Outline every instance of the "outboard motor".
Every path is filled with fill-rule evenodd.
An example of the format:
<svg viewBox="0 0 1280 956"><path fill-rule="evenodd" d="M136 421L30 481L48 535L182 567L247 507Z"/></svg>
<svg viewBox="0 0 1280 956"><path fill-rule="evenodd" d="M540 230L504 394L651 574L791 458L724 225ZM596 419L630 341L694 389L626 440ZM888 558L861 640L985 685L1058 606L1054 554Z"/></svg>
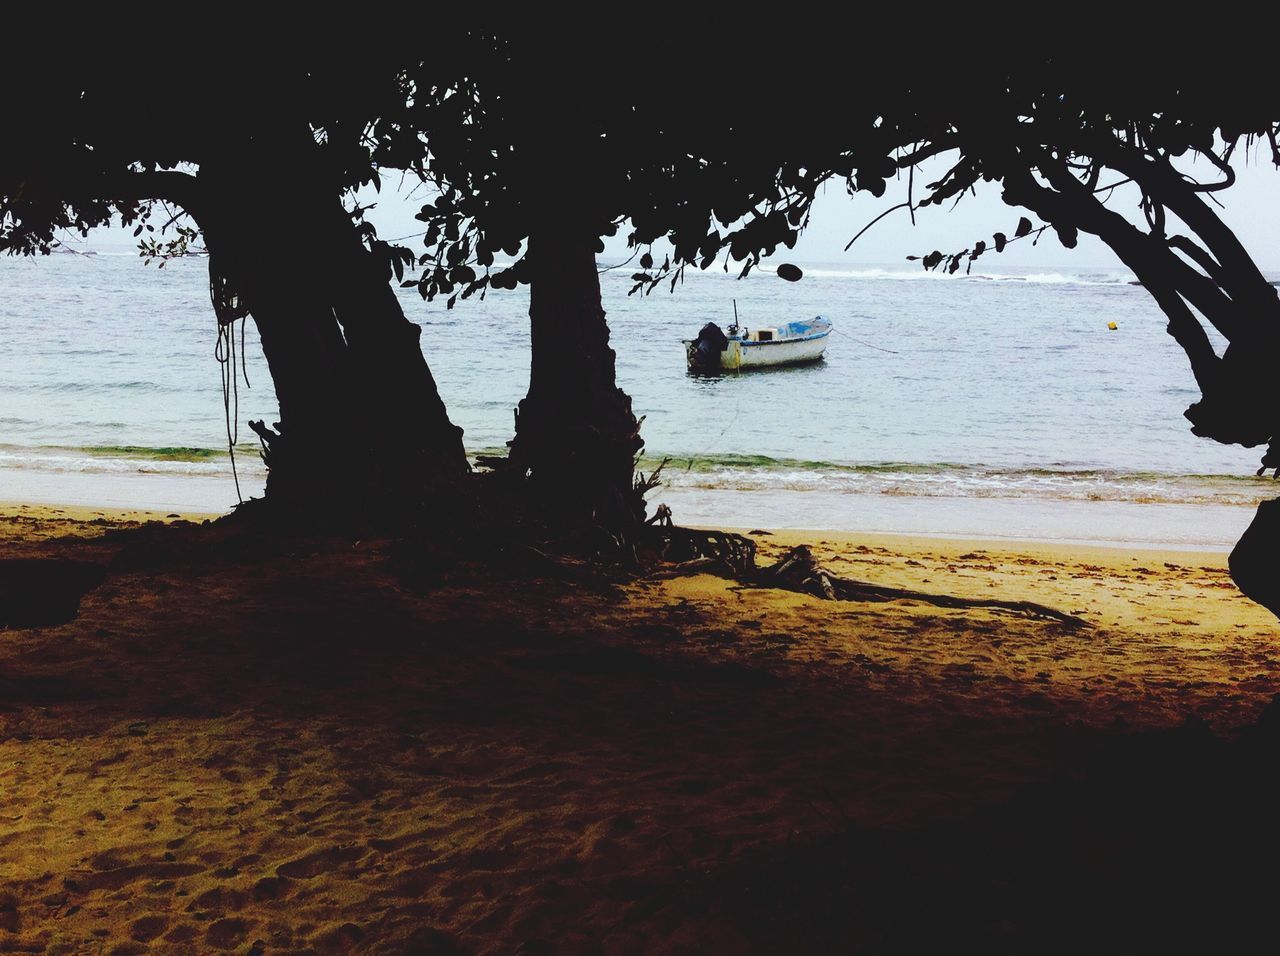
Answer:
<svg viewBox="0 0 1280 956"><path fill-rule="evenodd" d="M728 339L716 323L707 323L700 331L697 337L689 346L689 367L707 370L719 370L721 366L721 355L728 347Z"/></svg>

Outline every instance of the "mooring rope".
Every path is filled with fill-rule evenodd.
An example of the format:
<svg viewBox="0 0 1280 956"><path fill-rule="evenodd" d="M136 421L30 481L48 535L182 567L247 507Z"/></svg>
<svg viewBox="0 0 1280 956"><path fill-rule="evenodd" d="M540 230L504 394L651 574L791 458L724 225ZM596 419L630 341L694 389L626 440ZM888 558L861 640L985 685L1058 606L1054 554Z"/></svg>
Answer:
<svg viewBox="0 0 1280 956"><path fill-rule="evenodd" d="M831 329L835 333L849 338L855 342L864 346L891 354L900 354L898 351L885 348L870 343L848 334L839 329Z"/></svg>

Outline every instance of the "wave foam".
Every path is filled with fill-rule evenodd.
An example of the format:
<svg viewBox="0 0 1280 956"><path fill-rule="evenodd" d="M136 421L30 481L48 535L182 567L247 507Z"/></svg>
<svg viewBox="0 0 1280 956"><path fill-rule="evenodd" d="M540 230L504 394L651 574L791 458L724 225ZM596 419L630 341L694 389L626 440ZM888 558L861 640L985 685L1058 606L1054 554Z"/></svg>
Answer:
<svg viewBox="0 0 1280 956"><path fill-rule="evenodd" d="M1049 467L1011 468L956 464L874 463L852 465L767 459L761 456L725 456L716 458L672 459L661 475L672 488L724 489L749 493L753 491L786 491L918 497L1001 498L1253 506L1275 490L1269 479L1228 475L1183 475ZM641 464L651 469L657 462Z"/></svg>

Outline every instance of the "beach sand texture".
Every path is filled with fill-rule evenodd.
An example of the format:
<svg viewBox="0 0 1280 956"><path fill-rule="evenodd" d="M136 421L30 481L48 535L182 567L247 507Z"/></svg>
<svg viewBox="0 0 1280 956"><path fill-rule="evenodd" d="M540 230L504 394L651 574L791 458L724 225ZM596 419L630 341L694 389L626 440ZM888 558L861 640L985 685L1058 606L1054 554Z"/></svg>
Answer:
<svg viewBox="0 0 1280 956"><path fill-rule="evenodd" d="M63 953L221 952L299 953L878 951L943 938L935 920L957 920L959 938L1033 943L1040 926L1017 876L980 860L1018 858L1016 847L974 837L1038 818L1019 800L1049 782L1093 779L1121 742L1233 731L1255 720L1280 687L1276 620L1232 586L1221 555L809 533L758 537L765 559L802 540L835 572L868 581L962 595L1034 600L1090 619L1087 631L996 610L950 610L911 602L833 603L783 591L748 589L709 575L621 584L446 563L378 541L271 540L194 526L136 528L138 515L10 506L0 518L0 560L66 558L108 565L108 574L67 624L0 630L0 951ZM1119 831L1073 811L1033 827L1055 869L1146 889L1166 861L1136 866L1144 825ZM977 916L954 907L981 898Z"/></svg>

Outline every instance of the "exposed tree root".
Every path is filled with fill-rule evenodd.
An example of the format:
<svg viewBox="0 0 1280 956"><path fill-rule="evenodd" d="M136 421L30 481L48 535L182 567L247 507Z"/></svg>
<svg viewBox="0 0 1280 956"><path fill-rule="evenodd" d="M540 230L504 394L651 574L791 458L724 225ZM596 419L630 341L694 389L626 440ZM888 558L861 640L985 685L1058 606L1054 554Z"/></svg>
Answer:
<svg viewBox="0 0 1280 956"><path fill-rule="evenodd" d="M715 531L701 531L668 526L654 529L660 540L659 557L676 564L657 572L652 577L667 578L699 573L712 573L733 578L749 586L783 588L830 600L879 602L897 600L911 600L949 608L992 608L1055 621L1074 628L1091 628L1091 624L1084 619L1035 602L994 599L977 599L898 588L844 579L818 564L809 547L802 545L792 549L777 562L765 568L755 566L756 543L741 535Z"/></svg>
<svg viewBox="0 0 1280 956"><path fill-rule="evenodd" d="M658 572L658 576L670 577L690 573L718 573L743 580L749 579L758 572L755 562L756 544L751 539L737 533L683 528L669 524L649 525L646 543L655 548L657 560L674 563L674 567Z"/></svg>
<svg viewBox="0 0 1280 956"><path fill-rule="evenodd" d="M388 533L407 542L417 538L481 560L486 555L529 574L599 582L632 576L642 568L658 566L649 576L664 579L702 572L725 576L748 586L783 588L830 600L863 601L913 600L947 608L992 608L1055 621L1073 628L1091 628L1087 620L1034 602L970 598L898 588L846 579L819 565L808 546L797 546L772 566L761 568L756 565L757 545L751 538L734 532L682 528L671 523L670 509L660 508L649 522L620 535L605 529L560 528L556 535L541 521L531 520L529 503L519 492L524 485L463 479L439 495L422 495L394 510L394 530L376 515L356 513L344 527L352 533ZM277 532L289 528L288 517L296 512L308 525L314 510L268 507L269 502L253 501L236 510L236 523L248 517L253 527L265 523ZM447 508L425 506L432 502L446 502ZM568 559L572 553L589 563Z"/></svg>
<svg viewBox="0 0 1280 956"><path fill-rule="evenodd" d="M775 564L756 573L753 585L782 587L833 600L870 601L915 600L943 607L960 608L973 607L1003 609L1035 617L1055 620L1072 627L1087 628L1093 626L1082 618L1033 602L996 599L977 599L877 585L841 578L818 564L808 546L801 545L793 549Z"/></svg>

